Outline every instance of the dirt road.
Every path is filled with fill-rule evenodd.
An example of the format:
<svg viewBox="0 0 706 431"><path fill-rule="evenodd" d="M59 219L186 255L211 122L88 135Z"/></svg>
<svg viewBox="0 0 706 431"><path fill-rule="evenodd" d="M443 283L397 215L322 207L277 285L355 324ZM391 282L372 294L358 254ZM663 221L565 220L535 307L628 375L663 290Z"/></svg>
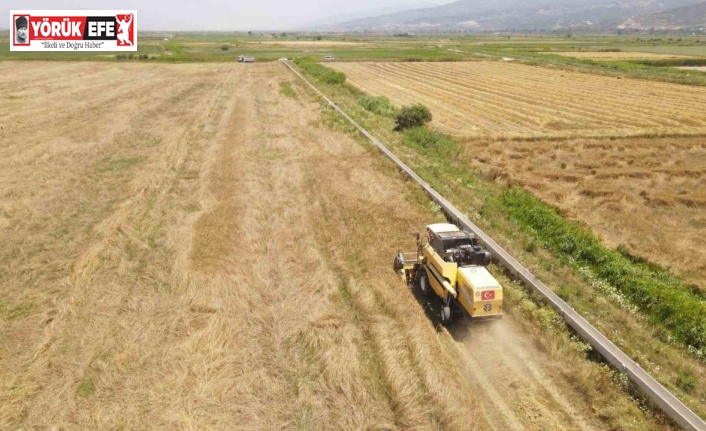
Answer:
<svg viewBox="0 0 706 431"><path fill-rule="evenodd" d="M389 269L394 251L413 245L412 233L437 217L378 155L345 135L322 127L319 105L299 86L296 100L279 94L279 82L294 79L281 65L185 65L0 63L0 127L0 242L6 245L0 251L0 429L197 429L606 429L592 413L591 402L546 370L548 359L510 319L484 331L437 332L416 299ZM51 77L84 75L79 86Z"/></svg>
<svg viewBox="0 0 706 431"><path fill-rule="evenodd" d="M453 329L454 336L466 348L462 350L467 364L471 385L475 393L482 394L479 398L483 401L486 412L495 412L494 424L497 429L510 430L534 429L538 430L553 429L599 429L591 419L583 416L575 401L575 396L564 390L546 362L546 356L533 345L533 340L517 327L512 318L499 322L474 326L470 329L462 326Z"/></svg>

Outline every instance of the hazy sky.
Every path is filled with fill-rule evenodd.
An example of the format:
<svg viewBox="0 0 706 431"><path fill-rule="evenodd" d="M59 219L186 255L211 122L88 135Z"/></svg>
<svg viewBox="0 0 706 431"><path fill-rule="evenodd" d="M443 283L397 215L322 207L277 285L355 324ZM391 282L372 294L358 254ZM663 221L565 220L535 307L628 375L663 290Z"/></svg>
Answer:
<svg viewBox="0 0 706 431"><path fill-rule="evenodd" d="M332 15L352 13L392 6L398 6L407 4L417 6L421 3L442 4L453 0L292 0L238 0L232 1L222 0L195 2L180 0L124 0L120 1L92 0L4 0L0 6L0 14L7 17L1 21L0 29L7 29L9 25L9 11L13 9L46 9L53 10L76 9L133 9L138 11L138 30L208 30L217 31L280 30L285 30Z"/></svg>

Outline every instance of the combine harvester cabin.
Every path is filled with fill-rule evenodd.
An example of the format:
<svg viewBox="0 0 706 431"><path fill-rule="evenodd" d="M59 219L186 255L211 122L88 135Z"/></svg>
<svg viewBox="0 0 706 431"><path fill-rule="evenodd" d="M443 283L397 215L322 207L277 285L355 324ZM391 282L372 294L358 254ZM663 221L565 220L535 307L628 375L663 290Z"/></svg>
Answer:
<svg viewBox="0 0 706 431"><path fill-rule="evenodd" d="M503 305L503 289L486 268L491 259L490 253L481 247L474 235L463 231L453 224L440 223L427 226L424 240L417 234L417 253L398 253L394 261L393 268L409 286L419 289L422 294L430 296L434 294L442 299L441 323L448 326L456 316L465 312L474 320L501 318Z"/></svg>

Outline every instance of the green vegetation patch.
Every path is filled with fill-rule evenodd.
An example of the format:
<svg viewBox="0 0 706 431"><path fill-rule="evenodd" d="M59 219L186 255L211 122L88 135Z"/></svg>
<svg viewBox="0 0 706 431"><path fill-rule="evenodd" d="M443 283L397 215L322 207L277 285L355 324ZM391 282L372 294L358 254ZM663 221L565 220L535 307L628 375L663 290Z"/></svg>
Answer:
<svg viewBox="0 0 706 431"><path fill-rule="evenodd" d="M373 113L385 116L391 117L396 115L397 111L388 98L384 96L362 96L358 101L361 106L366 110Z"/></svg>
<svg viewBox="0 0 706 431"><path fill-rule="evenodd" d="M670 59L653 59L637 60L633 60L630 62L642 65L657 67L695 67L706 66L706 58L674 58Z"/></svg>
<svg viewBox="0 0 706 431"><path fill-rule="evenodd" d="M425 155L430 155L440 157L446 157L455 158L460 151L460 147L458 143L454 138L424 126L420 126L407 129L403 133L403 143Z"/></svg>
<svg viewBox="0 0 706 431"><path fill-rule="evenodd" d="M95 386L93 380L90 376L85 376L77 386L77 395L83 398L88 398L95 390Z"/></svg>
<svg viewBox="0 0 706 431"><path fill-rule="evenodd" d="M173 55L175 55L179 56L184 54L184 46L179 42L173 39L169 39L164 45L164 49Z"/></svg>
<svg viewBox="0 0 706 431"><path fill-rule="evenodd" d="M108 159L104 161L102 166L103 170L108 171L116 171L130 168L146 161L147 157L139 156L137 157L130 157L124 158Z"/></svg>
<svg viewBox="0 0 706 431"><path fill-rule="evenodd" d="M345 83L346 79L346 75L344 73L335 71L334 70L320 64L314 59L310 57L301 57L294 60L295 64L310 76L319 81L328 84L337 84L341 85Z"/></svg>
<svg viewBox="0 0 706 431"><path fill-rule="evenodd" d="M31 314L37 310L37 305L30 300L24 300L12 306L6 302L0 299L0 318L9 321L27 316Z"/></svg>
<svg viewBox="0 0 706 431"><path fill-rule="evenodd" d="M688 393L692 393L698 384L698 380L690 370L685 369L681 369L678 373L676 382L679 387L683 390Z"/></svg>
<svg viewBox="0 0 706 431"><path fill-rule="evenodd" d="M633 258L626 253L603 246L589 229L576 222L565 219L557 210L542 202L538 198L518 187L513 187L499 197L507 215L513 218L524 230L537 236L542 245L579 268L587 267L599 277L617 288L634 304L638 306L651 318L652 322L667 328L682 342L700 349L706 348L706 302L702 296L689 289L678 277L656 265Z"/></svg>
<svg viewBox="0 0 706 431"><path fill-rule="evenodd" d="M283 81L279 83L279 89L281 94L287 97L295 99L299 96L296 91L292 86L292 83L289 81Z"/></svg>

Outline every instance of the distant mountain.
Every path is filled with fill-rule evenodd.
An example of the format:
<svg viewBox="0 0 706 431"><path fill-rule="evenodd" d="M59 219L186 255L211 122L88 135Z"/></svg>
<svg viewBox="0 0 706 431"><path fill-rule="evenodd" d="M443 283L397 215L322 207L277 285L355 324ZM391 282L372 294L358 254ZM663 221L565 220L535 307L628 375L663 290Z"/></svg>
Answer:
<svg viewBox="0 0 706 431"><path fill-rule="evenodd" d="M596 30L614 28L634 17L665 12L670 9L693 4L696 0L670 0L669 2L656 0L462 0L436 7L416 9L369 18L357 19L319 26L314 29L322 31L353 32L440 32L469 31L492 31L515 30L520 31L537 30L592 29Z"/></svg>
<svg viewBox="0 0 706 431"><path fill-rule="evenodd" d="M672 29L695 28L706 28L706 1L698 4L686 6L668 10L664 12L645 15L631 18L622 23L621 28L642 29Z"/></svg>
<svg viewBox="0 0 706 431"><path fill-rule="evenodd" d="M357 20L384 15L407 11L413 9L430 8L439 4L439 2L421 2L416 4L409 4L404 6L400 5L378 8L354 13L334 15L318 19L300 26L301 29L309 29L347 21Z"/></svg>

